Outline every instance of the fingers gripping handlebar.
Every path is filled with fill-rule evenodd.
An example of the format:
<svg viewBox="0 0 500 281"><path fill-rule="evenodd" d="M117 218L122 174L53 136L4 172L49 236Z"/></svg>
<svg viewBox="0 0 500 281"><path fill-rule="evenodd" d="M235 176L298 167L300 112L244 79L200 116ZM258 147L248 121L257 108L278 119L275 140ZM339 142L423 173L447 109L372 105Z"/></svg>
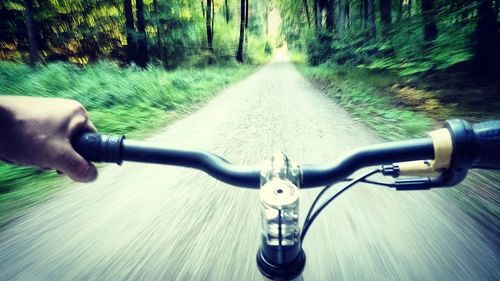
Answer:
<svg viewBox="0 0 500 281"><path fill-rule="evenodd" d="M479 168L500 169L500 121L491 121L477 124L473 126L464 120L457 119L447 121L444 126L448 131L452 141L448 144L443 145L437 137L432 137L387 143L363 147L350 153L329 165L319 166L303 165L301 187L311 187L329 184L346 177L362 167L417 160L425 160L434 159L434 170L441 173L438 177L417 181L418 185L426 185L430 187L441 186L452 186L464 179L469 168ZM107 162L120 164L124 161L144 162L189 167L199 169L218 179L227 183L243 187L258 188L260 183L260 171L259 167L236 166L216 155L207 152L190 150L181 150L157 146L144 142L125 140L124 136L111 136L94 133L85 133L74 139L72 143L76 151L89 161L98 162ZM400 186L406 186L409 190L416 180L400 180ZM400 175L399 167L391 173ZM447 158L446 154L451 154L451 158L442 161Z"/></svg>

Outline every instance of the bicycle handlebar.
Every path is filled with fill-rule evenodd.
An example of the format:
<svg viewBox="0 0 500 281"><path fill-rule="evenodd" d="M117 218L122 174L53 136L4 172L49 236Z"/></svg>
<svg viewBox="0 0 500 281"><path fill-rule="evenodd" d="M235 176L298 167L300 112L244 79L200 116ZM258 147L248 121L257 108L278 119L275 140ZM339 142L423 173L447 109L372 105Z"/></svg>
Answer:
<svg viewBox="0 0 500 281"><path fill-rule="evenodd" d="M182 150L159 146L144 142L127 140L122 136L112 136L95 133L85 133L74 139L73 144L76 151L89 161L115 163L120 164L124 161L142 162L181 166L202 170L211 176L226 183L242 187L258 188L260 184L260 171L258 167L244 166L237 166L214 154L208 152L193 150ZM391 142L363 147L350 153L331 164L322 166L302 165L302 173L301 188L307 188L330 184L338 180L345 178L362 167L408 161L434 159L435 148L431 137L417 139ZM483 168L500 169L500 121L493 121L481 123L473 126L462 120L450 120L444 125L450 132L453 143L453 151L450 167L438 181L434 182L432 186L445 185L454 185L463 179L469 168ZM401 181L401 185L411 186L415 182L409 181Z"/></svg>
<svg viewBox="0 0 500 281"><path fill-rule="evenodd" d="M127 140L122 136L112 136L95 133L85 133L77 138L73 143L75 150L88 160L94 162L104 162L120 164L124 161L141 162L189 167L201 170L217 179L230 184L242 187L258 188L260 184L260 171L258 167L240 166L234 165L219 156L208 152L193 150L182 150L163 147L145 142ZM302 166L302 182L301 187L305 188L325 185L345 177L359 169L366 166L386 164L402 161L433 158L433 144L430 138L401 141L368 146L351 153L330 165L319 166L307 165Z"/></svg>
<svg viewBox="0 0 500 281"><path fill-rule="evenodd" d="M473 164L473 167L477 168L500 169L500 121L488 121L473 125L473 131L477 139L479 151L477 156Z"/></svg>

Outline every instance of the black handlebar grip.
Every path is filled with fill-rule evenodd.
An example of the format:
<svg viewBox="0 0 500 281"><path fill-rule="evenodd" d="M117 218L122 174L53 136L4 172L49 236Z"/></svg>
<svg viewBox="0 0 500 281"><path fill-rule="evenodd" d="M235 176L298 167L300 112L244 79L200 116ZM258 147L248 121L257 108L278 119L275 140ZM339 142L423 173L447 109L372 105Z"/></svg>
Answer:
<svg viewBox="0 0 500 281"><path fill-rule="evenodd" d="M122 164L122 158L123 142L124 136L116 136L104 135L97 133L85 133L80 135L73 139L72 144L75 150L83 157L89 161L96 162L104 162Z"/></svg>
<svg viewBox="0 0 500 281"><path fill-rule="evenodd" d="M477 168L496 169L500 169L500 119L495 121L488 121L480 123L473 125L473 130L476 137L478 148L478 152L476 157L473 162L472 167Z"/></svg>

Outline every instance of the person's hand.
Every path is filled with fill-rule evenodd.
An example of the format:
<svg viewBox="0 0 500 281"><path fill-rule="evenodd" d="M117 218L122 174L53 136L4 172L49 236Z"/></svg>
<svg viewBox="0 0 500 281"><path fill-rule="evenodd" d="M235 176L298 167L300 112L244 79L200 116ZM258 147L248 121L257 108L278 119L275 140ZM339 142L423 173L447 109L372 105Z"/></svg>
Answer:
<svg viewBox="0 0 500 281"><path fill-rule="evenodd" d="M0 96L0 159L20 165L32 165L47 169L55 169L67 175L77 182L88 182L94 180L97 176L97 171L94 165L80 156L73 148L70 139L80 132L92 132L97 131L89 119L85 110L81 104L73 100L52 98Z"/></svg>

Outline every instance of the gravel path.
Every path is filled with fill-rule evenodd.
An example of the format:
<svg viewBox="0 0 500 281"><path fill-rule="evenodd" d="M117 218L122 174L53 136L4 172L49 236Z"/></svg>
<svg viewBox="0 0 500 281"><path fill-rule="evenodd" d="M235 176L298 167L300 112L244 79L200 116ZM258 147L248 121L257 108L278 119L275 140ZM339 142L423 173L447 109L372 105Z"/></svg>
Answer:
<svg viewBox="0 0 500 281"><path fill-rule="evenodd" d="M120 167L111 166L103 169L98 180L91 184L73 184L47 201L33 208L30 213L0 231L0 280L262 280L254 262L259 240L259 222L258 195L255 190L238 189L218 182L198 171L172 167L127 163ZM500 280L499 245L482 234L482 227L439 194L442 190L406 193L365 185L360 185L346 193L326 209L311 228L304 244L308 262L303 277L307 280ZM171 125L151 140L165 145L207 150L221 155L232 162L243 164L254 164L269 157L276 149L282 149L292 158L303 163L322 163L329 162L348 150L363 145L380 142L373 131L353 119L329 99L320 94L295 68L282 53L250 77L228 88L197 112ZM301 209L303 216L319 190L302 190Z"/></svg>

